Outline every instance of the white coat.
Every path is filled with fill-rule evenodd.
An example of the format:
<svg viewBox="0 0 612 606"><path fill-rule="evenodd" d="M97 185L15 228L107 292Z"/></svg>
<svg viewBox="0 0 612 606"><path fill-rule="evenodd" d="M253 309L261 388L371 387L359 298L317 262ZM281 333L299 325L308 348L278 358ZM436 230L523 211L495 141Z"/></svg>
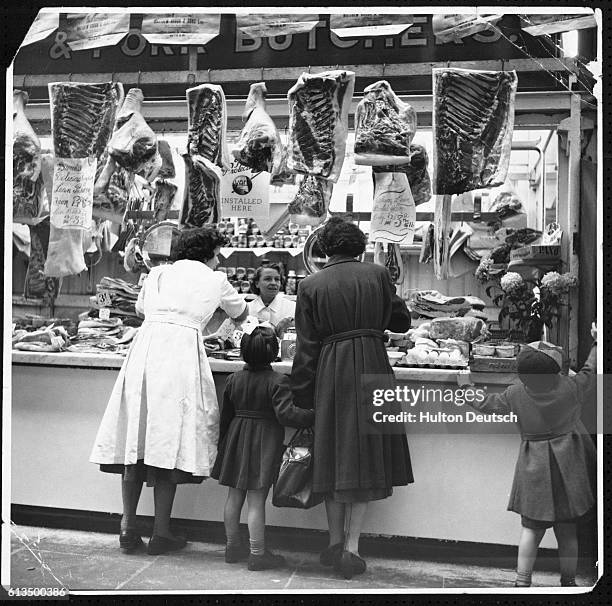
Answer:
<svg viewBox="0 0 612 606"><path fill-rule="evenodd" d="M219 306L231 317L237 317L245 310L245 302L229 283L224 273L214 271L203 263L191 260L180 260L171 265L155 267L144 282L136 307L145 318L120 371L98 431L90 458L91 462L99 464L134 464L141 458L146 465L167 469L179 469L198 476L208 476L216 458L219 426L219 410L214 382L202 340L202 330Z"/></svg>

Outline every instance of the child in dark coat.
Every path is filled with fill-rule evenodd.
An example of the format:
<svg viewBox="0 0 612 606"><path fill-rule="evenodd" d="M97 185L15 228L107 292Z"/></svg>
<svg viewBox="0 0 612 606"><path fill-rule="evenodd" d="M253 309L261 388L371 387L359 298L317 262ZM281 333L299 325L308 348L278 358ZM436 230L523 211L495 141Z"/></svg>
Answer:
<svg viewBox="0 0 612 606"><path fill-rule="evenodd" d="M265 503L268 492L276 478L281 462L285 426L300 428L313 426L315 411L295 407L288 377L273 370L270 364L278 355L278 341L272 327L258 326L249 334L242 335L241 352L246 365L243 370L229 376L225 386L221 416L218 454L211 475L221 484L229 487L224 516L226 540L225 562L234 563L247 554L240 541L239 524L241 511L246 497L248 500L248 526L250 539L249 570L263 570L284 565L284 558L265 549Z"/></svg>
<svg viewBox="0 0 612 606"><path fill-rule="evenodd" d="M577 563L577 543L576 522L593 508L596 501L596 455L593 443L580 419L581 407L586 398L594 395L597 350L595 341L584 367L574 376L561 375L562 349L542 341L527 345L518 355L518 371L520 382L509 387L502 394L491 394L483 402L470 405L482 411L506 414L511 411L517 415L522 439L509 501L508 509L521 515L522 529L518 553L516 587L527 587L531 585L531 576L539 545L547 528L553 527L557 539L562 586L574 586ZM591 334L596 338L595 325Z"/></svg>

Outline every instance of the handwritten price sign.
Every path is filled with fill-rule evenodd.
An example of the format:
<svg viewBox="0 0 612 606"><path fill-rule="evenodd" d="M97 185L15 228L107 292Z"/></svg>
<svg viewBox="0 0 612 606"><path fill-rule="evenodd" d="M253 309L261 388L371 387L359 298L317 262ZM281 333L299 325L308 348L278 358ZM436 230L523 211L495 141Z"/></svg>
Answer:
<svg viewBox="0 0 612 606"><path fill-rule="evenodd" d="M407 177L404 173L375 173L375 191L370 232L370 237L372 241L402 244L413 244L416 215L416 208Z"/></svg>
<svg viewBox="0 0 612 606"><path fill-rule="evenodd" d="M93 192L97 161L95 158L55 158L52 197L50 209L50 219L55 227L64 229L75 228L86 230L90 228L92 219L93 197Z"/></svg>

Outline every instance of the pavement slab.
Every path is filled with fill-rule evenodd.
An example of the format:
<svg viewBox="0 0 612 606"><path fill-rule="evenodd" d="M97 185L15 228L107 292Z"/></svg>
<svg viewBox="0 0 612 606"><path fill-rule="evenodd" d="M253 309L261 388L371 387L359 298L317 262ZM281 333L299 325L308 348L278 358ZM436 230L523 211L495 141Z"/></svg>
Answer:
<svg viewBox="0 0 612 606"><path fill-rule="evenodd" d="M327 592L380 591L399 592L421 588L437 589L452 588L513 588L515 570L472 565L468 562L438 562L376 557L367 557L367 572L350 580L342 579L332 568L320 566L317 553L296 551L274 550L287 558L287 566L281 569L255 572L247 570L246 562L227 564L224 560L224 546L217 543L191 542L182 551L150 557L144 549L132 554L123 554L118 547L118 536L111 534L13 525L11 541L11 587L65 587L73 591L186 591L247 592L251 591L288 592L318 591ZM533 578L533 587L559 587L559 574L553 572L535 571ZM577 578L578 585L591 588L595 579Z"/></svg>

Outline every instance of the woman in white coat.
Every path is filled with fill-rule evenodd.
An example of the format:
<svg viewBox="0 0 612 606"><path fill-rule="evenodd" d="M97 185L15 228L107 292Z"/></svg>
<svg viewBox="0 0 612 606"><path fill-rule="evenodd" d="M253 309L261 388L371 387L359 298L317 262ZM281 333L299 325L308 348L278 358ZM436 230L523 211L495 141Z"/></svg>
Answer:
<svg viewBox="0 0 612 606"><path fill-rule="evenodd" d="M282 283L280 267L276 264L258 267L251 284L251 290L258 296L248 304L249 310L249 315L254 316L261 322L268 322L276 328L284 319L287 323L292 322L295 315L295 302L287 298L280 291Z"/></svg>
<svg viewBox="0 0 612 606"><path fill-rule="evenodd" d="M198 228L183 231L176 248L174 263L153 268L143 284L136 307L145 319L122 366L100 426L90 458L91 462L99 464L102 471L122 474L123 515L121 522L120 547L128 553L142 546L141 538L135 527L136 511L143 483L154 487L155 522L148 549L151 555L183 548L186 543L184 538L173 535L170 530L170 519L177 483L199 483L209 475L215 460L218 437L219 411L214 382L202 340L202 331L217 308L221 307L235 321L240 322L247 317L246 303L229 283L224 273L214 271L220 247L225 244L225 239L214 228Z"/></svg>

